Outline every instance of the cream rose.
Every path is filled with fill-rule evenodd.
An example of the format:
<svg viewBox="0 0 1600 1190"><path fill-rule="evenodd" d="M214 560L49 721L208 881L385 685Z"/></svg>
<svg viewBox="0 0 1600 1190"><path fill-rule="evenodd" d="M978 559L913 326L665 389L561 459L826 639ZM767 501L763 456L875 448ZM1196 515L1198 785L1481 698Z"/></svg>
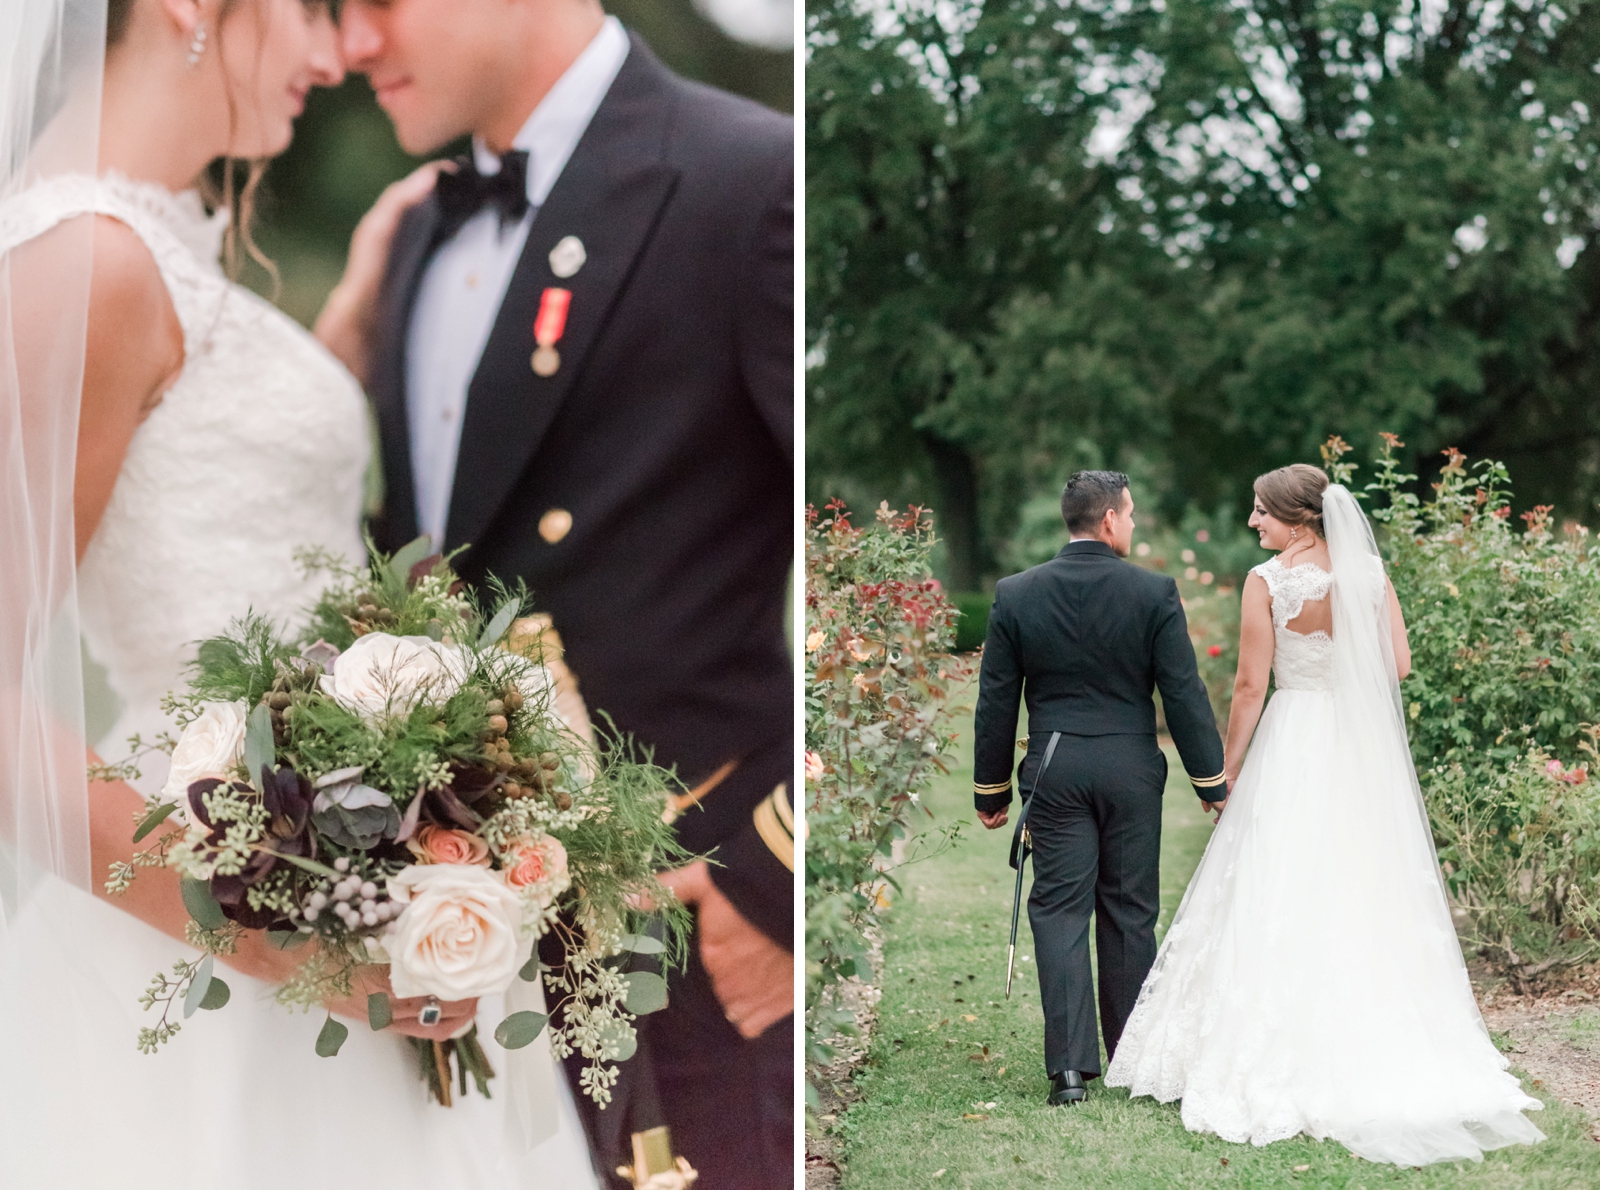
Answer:
<svg viewBox="0 0 1600 1190"><path fill-rule="evenodd" d="M408 866L387 881L389 896L405 908L385 934L384 945L391 962L390 979L396 997L434 996L447 1001L501 994L508 988L525 960L519 928L522 917L521 899L488 869L475 865L435 864Z"/></svg>
<svg viewBox="0 0 1600 1190"><path fill-rule="evenodd" d="M535 900L542 909L548 907L570 884L567 855L561 841L548 834L534 838L520 839L503 849L501 874L508 887Z"/></svg>
<svg viewBox="0 0 1600 1190"><path fill-rule="evenodd" d="M443 703L461 688L467 667L460 650L422 636L399 637L374 631L359 638L333 662L333 672L320 677L321 689L346 708L367 719L406 714L419 702Z"/></svg>
<svg viewBox="0 0 1600 1190"><path fill-rule="evenodd" d="M188 808L187 791L192 782L208 777L226 778L242 761L248 710L246 703L241 701L205 703L199 716L186 726L172 754L169 774L162 790L162 797Z"/></svg>

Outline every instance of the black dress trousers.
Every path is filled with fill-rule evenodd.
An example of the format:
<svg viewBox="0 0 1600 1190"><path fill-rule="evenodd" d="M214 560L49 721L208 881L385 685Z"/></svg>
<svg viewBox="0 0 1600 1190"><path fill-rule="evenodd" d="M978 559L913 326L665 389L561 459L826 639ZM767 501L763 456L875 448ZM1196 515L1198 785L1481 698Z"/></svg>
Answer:
<svg viewBox="0 0 1600 1190"><path fill-rule="evenodd" d="M1153 734L1088 736L1062 735L1051 764L1030 800L1027 824L1033 840L1035 873L1028 905L1045 1020L1046 1073L1076 1070L1089 1077L1101 1073L1088 932L1091 913L1095 914L1099 1009L1108 1057L1112 1054L1156 955L1155 928L1160 908L1158 871L1162 802L1168 763ZM1049 735L1034 732L1024 770L1025 787L1040 762Z"/></svg>

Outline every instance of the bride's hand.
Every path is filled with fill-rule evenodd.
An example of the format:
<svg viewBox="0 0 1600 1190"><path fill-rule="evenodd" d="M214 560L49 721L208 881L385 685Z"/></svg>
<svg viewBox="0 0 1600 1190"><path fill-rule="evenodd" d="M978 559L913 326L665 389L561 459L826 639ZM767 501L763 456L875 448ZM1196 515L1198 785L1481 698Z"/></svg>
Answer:
<svg viewBox="0 0 1600 1190"><path fill-rule="evenodd" d="M438 1001L442 1013L438 1024L423 1027L418 1020L418 1014L429 1001L427 997L394 998L386 966L361 967L354 980L354 991L350 997L328 1001L327 1006L335 1015L368 1023L368 995L382 992L390 998L392 1022L385 1030L427 1040L444 1041L461 1035L469 1029L476 1016L477 1000Z"/></svg>
<svg viewBox="0 0 1600 1190"><path fill-rule="evenodd" d="M387 187L359 223L353 235L343 278L330 294L313 330L316 336L363 384L367 383L378 300L393 238L403 214L431 194L438 171L449 163L438 161L429 163Z"/></svg>

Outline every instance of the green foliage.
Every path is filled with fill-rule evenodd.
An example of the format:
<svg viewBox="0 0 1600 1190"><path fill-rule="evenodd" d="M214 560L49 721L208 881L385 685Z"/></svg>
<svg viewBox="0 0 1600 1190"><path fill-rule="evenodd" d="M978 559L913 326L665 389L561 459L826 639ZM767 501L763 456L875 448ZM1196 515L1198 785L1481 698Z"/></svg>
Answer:
<svg viewBox="0 0 1600 1190"><path fill-rule="evenodd" d="M335 1057L350 1033L346 1025L336 1020L330 1013L315 1042L315 1051L319 1057Z"/></svg>
<svg viewBox="0 0 1600 1190"><path fill-rule="evenodd" d="M1600 942L1600 787L1588 779L1600 712L1600 562L1590 551L1587 530L1571 522L1557 531L1547 505L1513 517L1508 469L1488 459L1469 466L1464 454L1451 448L1430 500L1416 497L1398 459L1399 440L1384 434L1371 491L1391 578L1407 618L1413 669L1401 688L1412 744L1452 904L1466 944L1498 963L1519 985L1554 967L1592 955Z"/></svg>
<svg viewBox="0 0 1600 1190"><path fill-rule="evenodd" d="M228 702L239 700L254 704L270 689L282 665L292 657L293 651L270 620L248 611L243 618L232 621L226 634L200 642L196 660L192 665L187 694L195 700Z"/></svg>
<svg viewBox="0 0 1600 1190"><path fill-rule="evenodd" d="M887 889L896 886L895 866L908 858L903 848L922 787L947 765L951 690L971 675L970 663L951 654L958 613L928 576L928 557L934 543L932 520L917 508L903 515L882 505L872 528L858 529L837 502L823 515L808 509L806 537L806 816L809 834L805 853L807 1062L826 1062L833 1054L830 1038L854 1030L851 1014L836 1001L839 987L847 978L872 976L867 937L888 904Z"/></svg>
<svg viewBox="0 0 1600 1190"><path fill-rule="evenodd" d="M1594 956L1600 944L1600 782L1589 779L1588 765L1568 769L1536 747L1507 765L1465 767L1459 760L1427 771L1427 803L1451 899L1462 921L1464 941L1494 959L1520 985L1551 967ZM1584 750L1594 759L1594 748L1587 743Z"/></svg>
<svg viewBox="0 0 1600 1190"><path fill-rule="evenodd" d="M951 598L959 613L956 628L953 649L959 653L972 652L982 647L986 638L988 619L993 601L992 595L980 592L955 594Z"/></svg>
<svg viewBox="0 0 1600 1190"><path fill-rule="evenodd" d="M1413 477L1401 471L1396 454L1399 444L1386 440L1379 456L1378 479L1369 489L1387 502L1373 509L1373 518L1388 527L1382 539L1392 578L1408 618L1414 671L1403 687L1415 758L1421 766L1458 760L1470 767L1487 762L1506 764L1534 744L1568 763L1578 761L1584 725L1600 720L1600 562L1590 549L1587 530L1570 523L1558 530L1546 505L1513 517L1507 468L1487 460L1468 466L1465 456L1451 449L1431 499L1424 502L1409 493Z"/></svg>
<svg viewBox="0 0 1600 1190"><path fill-rule="evenodd" d="M1412 443L1405 470L1450 443L1509 462L1527 496L1580 516L1600 491L1591 460L1600 441L1600 357L1591 212L1600 202L1593 112L1600 110L1600 9L1592 5L1449 6L1427 22L1399 0L1287 5L1251 0L1149 0L1062 7L1046 0L963 0L947 5L864 6L848 0L819 0L807 9L807 443L812 498L865 487L940 508L954 589L979 589L986 574L1022 568L1005 545L1073 468L1115 465L1148 487L1163 521L1179 523L1186 508L1244 507L1253 475L1308 456L1330 431L1365 438L1391 428Z"/></svg>
<svg viewBox="0 0 1600 1190"><path fill-rule="evenodd" d="M503 1020L494 1032L495 1040L504 1048L509 1050L521 1048L531 1043L541 1034L548 1020L547 1015L531 1011L521 1011L510 1015Z"/></svg>

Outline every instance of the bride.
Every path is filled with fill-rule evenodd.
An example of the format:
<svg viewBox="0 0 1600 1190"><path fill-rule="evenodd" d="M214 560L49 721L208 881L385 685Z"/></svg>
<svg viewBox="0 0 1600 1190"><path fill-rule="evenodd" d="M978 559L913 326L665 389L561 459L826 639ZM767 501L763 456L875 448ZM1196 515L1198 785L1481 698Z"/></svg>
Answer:
<svg viewBox="0 0 1600 1190"><path fill-rule="evenodd" d="M284 151L308 90L343 78L326 0L8 0L0 24L0 404L0 862L0 1009L10 1026L0 1090L0 1182L9 1188L82 1186L279 1187L308 1174L366 1186L596 1186L575 1108L541 1041L546 1109L535 1122L508 1117L508 1094L431 1107L402 1036L447 1039L474 1019L476 1001L448 1004L438 1025L418 1024L419 1001L395 1000L394 1025L380 1034L367 1027L366 993L389 990L380 974L329 1009L358 1022L333 1061L313 1052L320 1019L276 1006L271 992L299 963L250 934L232 957L234 997L223 1013L198 1015L155 1057L136 1052L140 995L152 975L195 953L182 942L186 917L174 872L150 868L115 902L104 899L108 865L132 855L132 823L165 774L147 761L137 782L85 782L78 632L126 710L98 749L118 759L133 732L149 740L169 726L159 700L182 683L195 641L217 633L248 607L282 621L306 609L318 585L293 562L301 546L358 558L368 419L360 386L322 343L223 274L217 260L225 235L249 245L247 218L230 228L230 202L209 216L193 186L215 158L262 160ZM359 230L346 276L319 329L328 342L358 342L395 220L432 185L424 170L388 191Z"/></svg>
<svg viewBox="0 0 1600 1190"><path fill-rule="evenodd" d="M1336 1140L1367 1160L1407 1165L1482 1157L1482 1151L1544 1137L1522 1113L1542 1105L1522 1092L1480 1019L1452 925L1401 716L1398 683L1411 666L1405 625L1364 516L1350 493L1313 466L1298 464L1259 477L1251 525L1278 556L1254 568L1245 584L1238 674L1226 744L1228 791L1215 831L1144 985L1105 1079L1166 1103L1180 1098L1185 1127L1258 1146L1300 1134ZM1277 688L1263 715L1269 668Z"/></svg>

